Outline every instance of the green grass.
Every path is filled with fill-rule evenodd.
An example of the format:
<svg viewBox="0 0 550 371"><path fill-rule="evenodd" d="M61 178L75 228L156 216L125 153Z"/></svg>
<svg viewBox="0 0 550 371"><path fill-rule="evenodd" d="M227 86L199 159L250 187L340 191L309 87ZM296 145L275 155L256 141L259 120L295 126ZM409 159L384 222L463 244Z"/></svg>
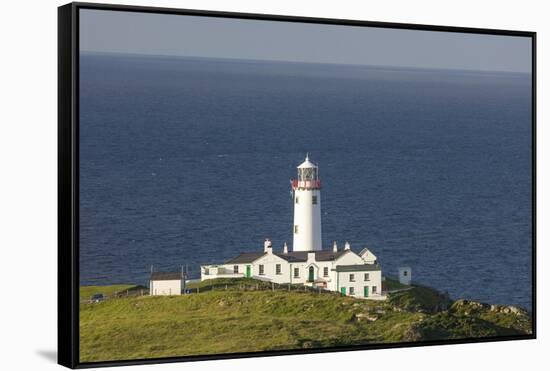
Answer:
<svg viewBox="0 0 550 371"><path fill-rule="evenodd" d="M198 288L203 291L207 290L216 289L225 289L226 285L230 289L239 289L243 286L246 286L250 288L254 288L257 286L263 289L271 288L271 283L265 282L250 278L220 278L216 279L212 279L203 281L189 283L186 288L194 289Z"/></svg>
<svg viewBox="0 0 550 371"><path fill-rule="evenodd" d="M391 278L389 277L385 277L385 279L382 284L384 290L387 291L401 290L406 289L412 287L407 285L402 284L396 279Z"/></svg>
<svg viewBox="0 0 550 371"><path fill-rule="evenodd" d="M457 312L422 313L411 309L418 303L431 304L436 295L427 293L428 288L415 288L406 292L419 294L416 303L411 296L400 296L400 300L374 301L355 299L334 294L282 290L271 291L271 286L251 279L228 281L220 280L200 282L202 292L198 294L168 297L139 297L121 298L94 304L80 304L80 354L82 362L241 352L251 352L267 350L307 348L421 340L435 337L441 339L472 335L477 336L491 336L495 334L523 333L520 329L507 327L504 318L495 319L484 318L485 312L476 314L473 318ZM120 288L102 288L102 292L115 291ZM241 291L242 285L248 285L248 291Z"/></svg>
<svg viewBox="0 0 550 371"><path fill-rule="evenodd" d="M118 284L120 285L100 286L80 286L80 300L88 300L92 295L97 294L102 294L105 296L110 297L116 293L125 292L126 290L130 290L135 289L140 287L140 286L125 284Z"/></svg>
<svg viewBox="0 0 550 371"><path fill-rule="evenodd" d="M451 300L446 296L430 288L422 286L410 286L409 290L397 292L393 294L389 297L389 303L397 307L407 311L411 311L427 313L432 313L445 309L451 305Z"/></svg>

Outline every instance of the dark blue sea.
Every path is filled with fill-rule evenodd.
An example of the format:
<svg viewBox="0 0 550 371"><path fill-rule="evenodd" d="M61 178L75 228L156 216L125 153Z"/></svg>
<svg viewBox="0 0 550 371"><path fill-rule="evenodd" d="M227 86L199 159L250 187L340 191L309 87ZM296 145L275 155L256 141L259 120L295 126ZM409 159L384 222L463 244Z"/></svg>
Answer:
<svg viewBox="0 0 550 371"><path fill-rule="evenodd" d="M80 284L147 283L151 264L158 270L178 271L187 263L192 276L199 277L199 264L221 262L243 251L261 251L264 238L270 236L276 249L292 239L292 206L289 181L307 153L319 164L322 183L323 243L329 248L336 239L342 247L346 240L357 250L367 245L377 256L385 274L395 276L398 265L412 266L413 280L450 293L451 297L520 305L531 309L532 232L531 177L531 76L525 74L408 69L215 59L96 54L80 55Z"/></svg>

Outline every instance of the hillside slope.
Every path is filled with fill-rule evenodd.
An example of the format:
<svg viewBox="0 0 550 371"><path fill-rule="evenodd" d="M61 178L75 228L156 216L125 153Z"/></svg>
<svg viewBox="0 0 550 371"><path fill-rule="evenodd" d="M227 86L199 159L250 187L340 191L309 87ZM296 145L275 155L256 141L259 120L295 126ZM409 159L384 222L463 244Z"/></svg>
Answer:
<svg viewBox="0 0 550 371"><path fill-rule="evenodd" d="M451 302L447 297L429 288L417 287L391 295L388 301L381 302L355 299L334 294L295 290L271 290L268 285L248 280L228 282L221 281L204 283L199 294L169 297L135 297L114 299L94 304L80 304L81 362L224 353L352 345L357 344L381 343L528 334L531 330L529 313L514 307L499 307L464 301Z"/></svg>

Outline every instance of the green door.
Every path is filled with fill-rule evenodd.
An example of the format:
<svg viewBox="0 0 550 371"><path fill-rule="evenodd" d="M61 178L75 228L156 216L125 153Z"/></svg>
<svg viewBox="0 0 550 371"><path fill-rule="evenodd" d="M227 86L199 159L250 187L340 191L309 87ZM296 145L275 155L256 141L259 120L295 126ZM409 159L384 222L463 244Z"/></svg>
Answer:
<svg viewBox="0 0 550 371"><path fill-rule="evenodd" d="M364 297L368 297L369 295L369 288L370 287L366 286L364 288Z"/></svg>
<svg viewBox="0 0 550 371"><path fill-rule="evenodd" d="M343 287L341 289L341 294L342 296L346 296L346 289L347 288Z"/></svg>
<svg viewBox="0 0 550 371"><path fill-rule="evenodd" d="M314 281L314 267L312 266L310 267L309 268L309 281L312 282Z"/></svg>
<svg viewBox="0 0 550 371"><path fill-rule="evenodd" d="M249 278L251 277L251 267L252 266L248 265L246 267L246 277Z"/></svg>

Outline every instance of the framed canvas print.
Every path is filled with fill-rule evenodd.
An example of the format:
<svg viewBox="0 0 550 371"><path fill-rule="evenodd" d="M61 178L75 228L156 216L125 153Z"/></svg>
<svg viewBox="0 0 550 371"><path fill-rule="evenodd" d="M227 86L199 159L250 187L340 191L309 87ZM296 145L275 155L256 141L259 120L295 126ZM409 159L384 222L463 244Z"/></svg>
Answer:
<svg viewBox="0 0 550 371"><path fill-rule="evenodd" d="M68 368L213 359L536 338L535 256L535 32L529 32L111 5L73 3L59 7L59 362Z"/></svg>

